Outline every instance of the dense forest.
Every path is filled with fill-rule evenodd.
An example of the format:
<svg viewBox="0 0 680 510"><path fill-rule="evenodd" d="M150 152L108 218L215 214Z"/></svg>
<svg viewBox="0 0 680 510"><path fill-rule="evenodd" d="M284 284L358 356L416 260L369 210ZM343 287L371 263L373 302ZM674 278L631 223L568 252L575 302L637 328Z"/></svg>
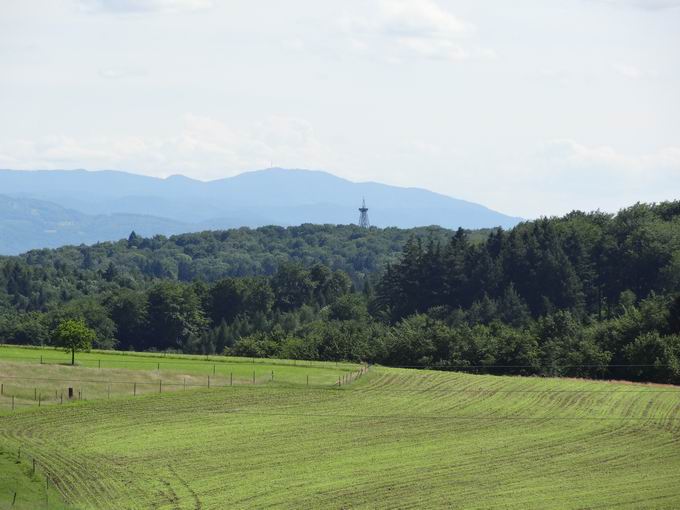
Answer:
<svg viewBox="0 0 680 510"><path fill-rule="evenodd" d="M403 229L394 228L365 230L353 225L304 225L286 228L275 226L192 233L167 237L160 235L144 239L133 232L128 239L117 242L105 242L89 246L68 246L56 249L33 250L19 257L6 258L5 262L12 261L29 266L45 282L59 281L59 291L63 290L66 279L71 284L84 281L101 281L107 270L115 271L117 284L125 287L138 286L153 279L165 279L189 282L195 280L214 281L227 276L236 277L274 274L280 264L286 262L296 262L307 267L319 263L346 273L356 282L362 282L365 275L377 272L396 258L409 238L435 238L442 241L453 235L452 231L438 227ZM477 230L469 232L473 239L481 242L492 230ZM32 305L45 306L46 302Z"/></svg>
<svg viewBox="0 0 680 510"><path fill-rule="evenodd" d="M680 383L680 201L648 205L639 203L616 214L574 212L562 217L525 222L509 231L450 231L435 227L409 230L305 225L298 227L245 229L146 239L131 233L129 239L114 243L33 251L21 256L0 259L0 343L50 344L55 327L65 318L82 318L97 334L97 347L336 360L360 360L400 366L416 366L504 374L580 376Z"/></svg>

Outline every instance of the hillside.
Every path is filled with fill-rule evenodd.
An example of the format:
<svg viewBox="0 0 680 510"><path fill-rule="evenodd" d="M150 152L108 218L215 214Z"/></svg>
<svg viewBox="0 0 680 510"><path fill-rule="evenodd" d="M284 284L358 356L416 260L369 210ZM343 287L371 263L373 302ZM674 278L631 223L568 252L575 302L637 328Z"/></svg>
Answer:
<svg viewBox="0 0 680 510"><path fill-rule="evenodd" d="M114 264L118 274L127 274L138 281L147 278L161 278L188 281L196 278L211 281L227 276L272 275L280 263L292 261L308 265L322 263L335 270L342 270L349 274L358 285L363 281L363 277L381 271L387 262L396 260L404 245L411 236L422 239L432 237L445 242L455 233L451 230L435 227L407 229L363 229L353 225L304 225L286 228L273 226L254 229L246 228L181 234L169 237L124 236L121 241L100 243L89 246L66 246L51 250L36 250L15 258L37 268L60 267L70 272L91 271L93 275L79 274L82 278L95 277L97 271L105 271L110 264ZM491 230L469 231L470 236L477 241L485 240Z"/></svg>
<svg viewBox="0 0 680 510"><path fill-rule="evenodd" d="M234 177L206 182L178 176L161 179L114 171L22 171L0 170L0 191L15 200L30 199L52 203L41 207L61 207L96 217L98 236L95 240L117 240L123 226L140 226L127 230L139 230L145 235L176 233L247 226L318 224L348 224L357 222L359 206L363 197L367 201L371 223L376 226L408 228L431 225L453 228L461 227L470 229L514 226L519 220L479 205L422 189L397 187L371 182L355 183L321 171L270 169L241 174ZM78 229L40 229L39 224L22 238L20 230L14 230L12 246L0 242L0 253L7 254L34 248L93 242L93 234L86 225ZM10 228L18 220L30 225L33 219L29 212L19 217L20 211L30 209L35 204L27 204L15 209L12 216L3 214L6 207L0 209L0 227ZM81 218L84 223L95 221ZM132 215L120 218L119 214Z"/></svg>
<svg viewBox="0 0 680 510"><path fill-rule="evenodd" d="M510 231L452 231L434 227L408 230L334 226L266 227L149 238L133 235L121 242L33 251L21 256L0 258L0 343L47 345L54 341L54 330L66 317L82 320L95 331L95 347L263 357L367 361L397 366L446 367L475 367L485 371L500 363L508 370L492 373L578 376L672 383L680 383L680 280L677 275L680 246L680 203L657 204L638 204L613 215L574 212L564 217L525 222Z"/></svg>
<svg viewBox="0 0 680 510"><path fill-rule="evenodd" d="M193 226L179 221L145 215L121 213L90 215L43 200L16 198L0 195L0 254L11 255L22 253L34 248L54 248L65 245L93 244L101 241L114 240L127 237L131 231L150 236L159 234L168 235L191 231Z"/></svg>
<svg viewBox="0 0 680 510"><path fill-rule="evenodd" d="M0 413L0 480L11 480L19 470L30 471L31 458L37 461L39 480L50 479L52 504L58 495L76 508L325 508L410 508L426 504L430 508L665 508L680 506L677 488L680 469L680 449L676 441L680 428L680 392L677 388L570 380L484 376L375 367L350 385L306 387L301 384L275 382L74 403ZM45 501L45 483L25 488L14 508L31 508L21 501ZM5 486L0 502L10 503L14 489ZM13 463L21 446L21 464Z"/></svg>

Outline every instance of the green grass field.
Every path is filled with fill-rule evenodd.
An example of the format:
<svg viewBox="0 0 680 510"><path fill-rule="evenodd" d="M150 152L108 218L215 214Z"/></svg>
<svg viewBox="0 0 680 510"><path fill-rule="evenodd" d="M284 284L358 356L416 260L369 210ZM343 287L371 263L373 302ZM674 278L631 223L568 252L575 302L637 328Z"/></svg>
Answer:
<svg viewBox="0 0 680 510"><path fill-rule="evenodd" d="M313 361L273 360L212 356L167 355L147 353L129 353L110 351L95 351L77 354L75 367L70 366L70 354L51 348L42 349L0 345L0 409L11 409L13 396L15 408L59 403L68 398L68 387L73 388L75 397L88 400L173 391L247 384L252 385L269 384L299 386L325 386L337 384L339 378L348 378L361 367L355 364Z"/></svg>
<svg viewBox="0 0 680 510"><path fill-rule="evenodd" d="M332 386L338 370L330 366L327 383L310 386L283 382L150 394L31 408L0 413L0 508L9 508L18 486L27 494L13 508L45 508L45 473L50 479L49 508L60 508L55 495L74 508L434 508L680 508L680 388L574 380L487 376L376 367L346 386ZM32 476L28 459L36 458L39 472ZM23 460L15 462L20 447Z"/></svg>

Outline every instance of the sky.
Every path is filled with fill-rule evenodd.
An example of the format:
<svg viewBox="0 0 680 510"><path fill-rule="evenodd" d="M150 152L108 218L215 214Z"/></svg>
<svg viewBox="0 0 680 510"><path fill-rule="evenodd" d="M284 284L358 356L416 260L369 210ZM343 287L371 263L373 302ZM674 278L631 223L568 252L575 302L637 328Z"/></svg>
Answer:
<svg viewBox="0 0 680 510"><path fill-rule="evenodd" d="M273 166L324 170L347 179L425 188L527 218L568 213L572 209L614 211L637 202L680 198L680 0L102 0L0 0L0 169L113 169L163 177L178 173L206 181Z"/></svg>

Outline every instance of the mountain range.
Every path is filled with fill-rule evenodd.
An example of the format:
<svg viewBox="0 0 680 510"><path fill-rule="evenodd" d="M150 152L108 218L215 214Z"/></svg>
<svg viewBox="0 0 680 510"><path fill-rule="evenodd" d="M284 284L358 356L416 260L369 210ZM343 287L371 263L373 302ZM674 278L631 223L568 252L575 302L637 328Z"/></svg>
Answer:
<svg viewBox="0 0 680 510"><path fill-rule="evenodd" d="M348 224L358 222L358 208L365 197L371 224L380 227L394 226L404 228L434 224L449 228L512 227L521 220L476 204L419 188L404 188L372 182L352 182L325 172L273 168L240 174L234 177L204 182L179 175L163 179L117 171L55 170L16 171L0 169L0 254L15 254L31 249L120 239L134 230L143 236L240 227L254 227L272 224L284 226L306 223Z"/></svg>

